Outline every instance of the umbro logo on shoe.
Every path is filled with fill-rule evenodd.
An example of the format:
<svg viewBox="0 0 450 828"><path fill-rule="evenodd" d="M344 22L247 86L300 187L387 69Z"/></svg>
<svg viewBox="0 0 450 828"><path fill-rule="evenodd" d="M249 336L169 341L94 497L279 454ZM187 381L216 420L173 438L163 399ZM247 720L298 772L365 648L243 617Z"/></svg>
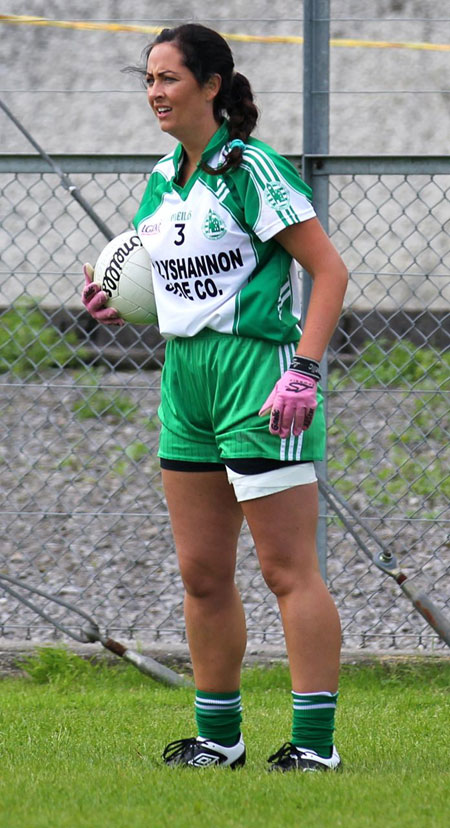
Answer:
<svg viewBox="0 0 450 828"><path fill-rule="evenodd" d="M229 767L233 769L244 765L246 757L245 745L241 735L239 739L234 746L224 746L200 737L196 737L178 740L167 745L163 753L163 761L170 766L188 766L198 768L203 768L216 765L222 767Z"/></svg>
<svg viewBox="0 0 450 828"><path fill-rule="evenodd" d="M210 754L204 753L198 753L189 763L190 765L204 767L210 765L218 764L220 761L219 756L215 756Z"/></svg>

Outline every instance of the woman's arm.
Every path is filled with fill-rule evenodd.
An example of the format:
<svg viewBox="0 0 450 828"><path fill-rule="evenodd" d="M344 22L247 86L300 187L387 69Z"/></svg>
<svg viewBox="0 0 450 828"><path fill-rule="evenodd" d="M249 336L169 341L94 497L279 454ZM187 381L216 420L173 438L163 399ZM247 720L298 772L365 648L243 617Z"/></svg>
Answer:
<svg viewBox="0 0 450 828"><path fill-rule="evenodd" d="M297 354L320 361L328 345L339 318L348 281L347 270L339 254L316 217L288 227L274 237L298 263L310 274L312 281L312 289L306 318Z"/></svg>

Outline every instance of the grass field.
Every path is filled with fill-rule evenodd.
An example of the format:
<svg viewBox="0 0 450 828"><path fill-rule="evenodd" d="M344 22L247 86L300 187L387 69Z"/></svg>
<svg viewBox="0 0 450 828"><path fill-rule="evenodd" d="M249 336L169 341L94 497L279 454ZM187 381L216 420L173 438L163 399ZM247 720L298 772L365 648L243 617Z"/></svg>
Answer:
<svg viewBox="0 0 450 828"><path fill-rule="evenodd" d="M0 683L0 825L4 828L92 828L232 827L287 826L366 828L401 826L409 828L443 828L450 824L450 763L449 758L450 660L343 667L336 740L346 767L341 774L266 774L267 756L289 738L290 721L289 674L284 666L248 669L243 675L244 730L248 748L248 764L239 771L172 769L161 766L160 754L167 741L194 734L192 690L166 688L145 677L131 667L95 666L59 649L34 656L27 678L5 678Z"/></svg>

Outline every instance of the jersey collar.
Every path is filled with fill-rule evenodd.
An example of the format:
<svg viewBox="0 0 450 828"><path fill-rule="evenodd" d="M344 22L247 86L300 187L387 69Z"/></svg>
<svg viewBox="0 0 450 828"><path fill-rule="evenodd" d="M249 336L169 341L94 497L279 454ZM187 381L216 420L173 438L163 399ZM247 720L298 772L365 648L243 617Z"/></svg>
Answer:
<svg viewBox="0 0 450 828"><path fill-rule="evenodd" d="M207 161L220 149L229 141L229 135L228 122L224 120L221 125L211 138L204 150L201 157L201 161ZM175 180L177 178L184 151L182 144L180 142L175 149L173 158L175 171L174 178Z"/></svg>
<svg viewBox="0 0 450 828"><path fill-rule="evenodd" d="M221 125L212 137L206 147L202 154L202 161L207 161L211 157L229 141L229 133L228 122L224 120Z"/></svg>

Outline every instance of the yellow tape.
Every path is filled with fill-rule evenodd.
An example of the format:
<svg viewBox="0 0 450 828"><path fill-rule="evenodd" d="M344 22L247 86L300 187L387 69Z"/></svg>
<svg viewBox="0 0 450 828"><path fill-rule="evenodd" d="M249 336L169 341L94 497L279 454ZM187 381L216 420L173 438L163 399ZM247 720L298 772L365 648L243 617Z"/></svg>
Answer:
<svg viewBox="0 0 450 828"><path fill-rule="evenodd" d="M21 15L0 15L0 23L21 24L79 30L89 30L142 33L157 35L163 27L117 23L106 23L83 21L52 20L40 17ZM354 48L401 49L435 51L450 51L450 44L442 44L423 42L412 42L378 41L340 38L342 39L330 39L330 45L334 47ZM221 33L224 38L231 41L269 43L290 43L303 44L303 36L264 36L241 34Z"/></svg>
<svg viewBox="0 0 450 828"><path fill-rule="evenodd" d="M388 48L433 51L450 51L450 44L439 44L424 42L407 42L385 41L373 41L346 39L330 39L330 45L334 46L353 47L378 48L384 49Z"/></svg>
<svg viewBox="0 0 450 828"><path fill-rule="evenodd" d="M156 34L160 32L162 27L107 23L100 23L84 21L63 21L46 19L41 17L12 15L0 15L0 22L17 24L21 24L62 28L80 30L122 31Z"/></svg>

